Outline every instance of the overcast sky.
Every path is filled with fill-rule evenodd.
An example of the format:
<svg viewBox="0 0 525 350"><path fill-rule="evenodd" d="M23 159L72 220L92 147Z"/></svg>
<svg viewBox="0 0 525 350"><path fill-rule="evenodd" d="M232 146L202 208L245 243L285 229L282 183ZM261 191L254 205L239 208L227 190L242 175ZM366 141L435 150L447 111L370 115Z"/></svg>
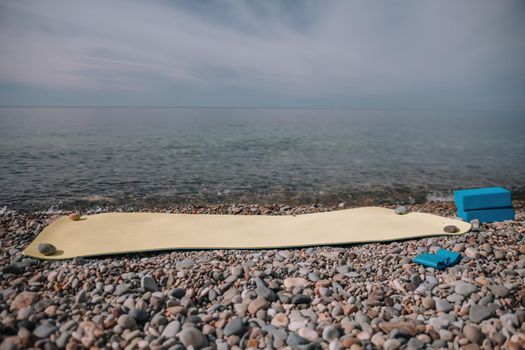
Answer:
<svg viewBox="0 0 525 350"><path fill-rule="evenodd" d="M0 5L0 105L234 106L277 106L425 109L525 110L525 1L515 1L390 1L143 1L1 0Z"/></svg>

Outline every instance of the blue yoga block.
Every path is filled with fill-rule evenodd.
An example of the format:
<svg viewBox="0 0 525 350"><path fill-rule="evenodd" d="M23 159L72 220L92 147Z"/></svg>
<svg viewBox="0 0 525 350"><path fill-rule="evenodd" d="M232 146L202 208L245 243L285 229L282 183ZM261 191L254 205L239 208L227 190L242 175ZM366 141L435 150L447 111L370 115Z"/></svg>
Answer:
<svg viewBox="0 0 525 350"><path fill-rule="evenodd" d="M513 220L515 219L515 213L513 208L499 208L497 209L474 210L466 211L462 211L458 210L457 215L465 221L470 222L471 220L478 219L481 223L486 223L498 221Z"/></svg>
<svg viewBox="0 0 525 350"><path fill-rule="evenodd" d="M505 188L499 187L492 187L488 188L484 188L470 189L454 191L454 198L456 207L458 212L483 209L502 208L508 208L512 206L511 192Z"/></svg>

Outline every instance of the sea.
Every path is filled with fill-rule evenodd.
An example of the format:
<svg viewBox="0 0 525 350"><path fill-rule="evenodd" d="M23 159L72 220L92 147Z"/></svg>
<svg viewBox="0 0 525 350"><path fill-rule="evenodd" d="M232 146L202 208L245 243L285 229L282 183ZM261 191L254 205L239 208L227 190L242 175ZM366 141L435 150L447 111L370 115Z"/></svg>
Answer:
<svg viewBox="0 0 525 350"><path fill-rule="evenodd" d="M452 200L453 189L500 186L512 189L514 198L525 198L525 112L424 111L276 108L42 108L0 108L0 207L15 210L47 210L51 208L68 209L101 206L129 208L158 208L183 205L204 205L225 203L268 204L277 203L370 205Z"/></svg>

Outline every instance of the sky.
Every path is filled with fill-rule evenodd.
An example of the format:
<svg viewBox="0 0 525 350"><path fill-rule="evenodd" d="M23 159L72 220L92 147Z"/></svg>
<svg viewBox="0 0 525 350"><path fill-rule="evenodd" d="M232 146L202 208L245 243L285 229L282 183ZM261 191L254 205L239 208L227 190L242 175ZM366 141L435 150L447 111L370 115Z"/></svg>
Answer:
<svg viewBox="0 0 525 350"><path fill-rule="evenodd" d="M380 109L418 109L525 110L525 1L452 0L316 1L269 0L261 1L174 1L97 0L87 1L65 0L0 0L0 106L201 106L355 108Z"/></svg>

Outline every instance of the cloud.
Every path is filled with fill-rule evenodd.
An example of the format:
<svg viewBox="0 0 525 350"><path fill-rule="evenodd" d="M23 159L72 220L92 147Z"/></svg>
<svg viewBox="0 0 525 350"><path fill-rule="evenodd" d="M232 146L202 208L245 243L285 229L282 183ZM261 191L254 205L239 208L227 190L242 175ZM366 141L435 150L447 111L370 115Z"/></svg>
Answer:
<svg viewBox="0 0 525 350"><path fill-rule="evenodd" d="M513 89L524 89L525 79L524 5L511 1L389 1L372 3L368 1L299 2L277 1L252 2L236 1L203 2L127 1L22 1L3 2L0 7L0 82L17 84L40 89L71 89L77 91L102 90L117 94L125 92L154 92L171 84L177 88L207 91L219 88L227 100L240 90L287 96L292 100L339 95L341 100L369 97L379 100L398 96L408 99L411 94L442 93L445 99L455 94L488 94L510 80Z"/></svg>

